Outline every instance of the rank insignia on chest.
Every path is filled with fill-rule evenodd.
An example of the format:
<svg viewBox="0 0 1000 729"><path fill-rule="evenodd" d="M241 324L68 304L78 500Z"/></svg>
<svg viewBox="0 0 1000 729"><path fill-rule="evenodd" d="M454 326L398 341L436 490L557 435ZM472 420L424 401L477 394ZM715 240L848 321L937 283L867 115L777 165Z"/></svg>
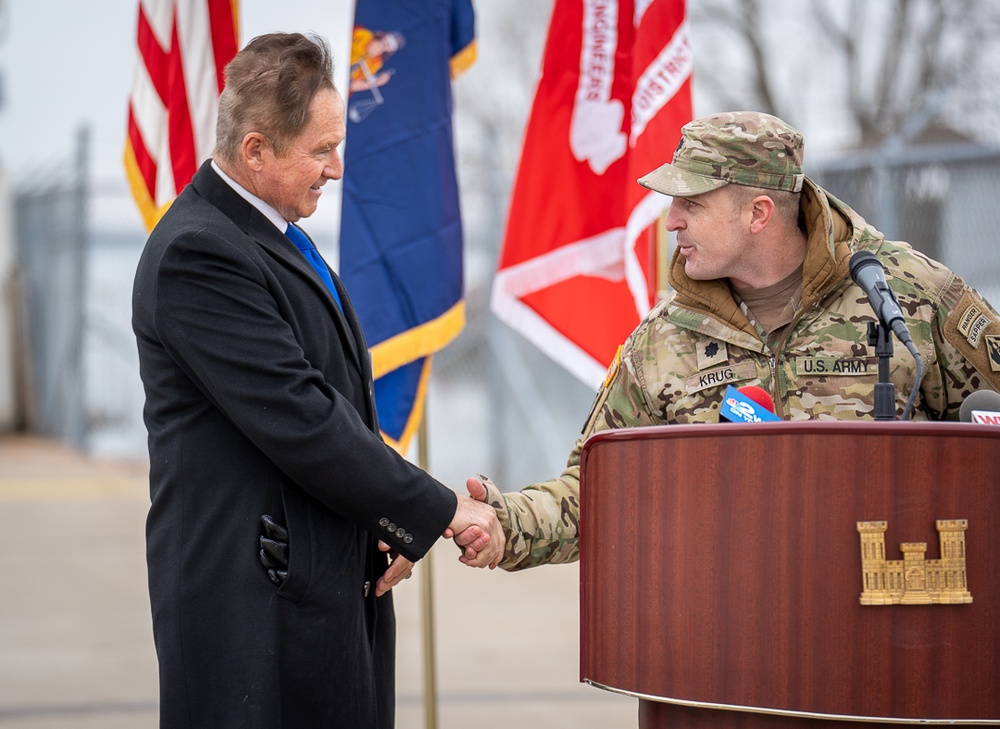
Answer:
<svg viewBox="0 0 1000 729"><path fill-rule="evenodd" d="M728 361L728 354L726 344L717 340L712 339L698 344L697 358L698 370L700 371L714 367L724 363Z"/></svg>

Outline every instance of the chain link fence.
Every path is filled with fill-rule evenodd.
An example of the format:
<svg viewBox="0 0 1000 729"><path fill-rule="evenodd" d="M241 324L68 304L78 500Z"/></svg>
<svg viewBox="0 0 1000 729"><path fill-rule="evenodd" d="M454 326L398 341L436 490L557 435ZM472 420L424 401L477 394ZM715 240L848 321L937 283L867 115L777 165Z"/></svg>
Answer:
<svg viewBox="0 0 1000 729"><path fill-rule="evenodd" d="M18 186L13 197L20 302L15 307L19 317L17 349L22 376L23 423L28 430L55 437L80 446L85 445L86 413L83 361L85 280L87 265L87 207L86 164L87 132L81 131L75 160L32 181Z"/></svg>
<svg viewBox="0 0 1000 729"><path fill-rule="evenodd" d="M849 205L891 240L907 241L927 256L942 263L960 275L996 306L1000 303L1000 248L997 241L1000 221L1000 151L965 144L917 147L851 157L835 163L828 163L810 174L813 179Z"/></svg>

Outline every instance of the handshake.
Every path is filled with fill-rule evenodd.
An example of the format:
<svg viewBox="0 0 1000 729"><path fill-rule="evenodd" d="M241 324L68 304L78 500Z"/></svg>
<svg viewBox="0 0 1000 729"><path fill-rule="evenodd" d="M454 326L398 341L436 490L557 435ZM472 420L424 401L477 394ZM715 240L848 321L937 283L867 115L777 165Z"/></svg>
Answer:
<svg viewBox="0 0 1000 729"><path fill-rule="evenodd" d="M496 509L487 503L487 492L483 482L485 477L467 479L468 497L459 495L455 515L442 535L446 538L452 538L461 550L460 561L468 566L496 568L504 554L505 536L497 517ZM280 585L287 576L288 554L288 531L268 515L261 517L260 559L273 583ZM379 540L379 550L390 552L391 563L376 585L376 596L380 596L411 575L414 563L393 551L389 544Z"/></svg>
<svg viewBox="0 0 1000 729"><path fill-rule="evenodd" d="M453 539L462 552L458 559L469 566L496 568L504 555L505 539L503 530L497 518L497 511L495 507L487 503L487 492L483 483L487 479L481 475L477 478L469 478L466 484L470 497L459 496L455 517L442 536Z"/></svg>

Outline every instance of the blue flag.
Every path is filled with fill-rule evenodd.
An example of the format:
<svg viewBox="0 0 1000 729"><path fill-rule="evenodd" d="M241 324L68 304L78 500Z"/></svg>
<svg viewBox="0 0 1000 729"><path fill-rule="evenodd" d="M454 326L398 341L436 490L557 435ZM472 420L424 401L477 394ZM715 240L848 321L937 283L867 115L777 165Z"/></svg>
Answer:
<svg viewBox="0 0 1000 729"><path fill-rule="evenodd" d="M357 0L352 46L340 246L340 274L356 308L372 354L377 410L383 437L400 452L405 452L422 416L432 354L450 343L464 327L462 232L452 130L452 78L470 65L475 57L474 18L471 0Z"/></svg>

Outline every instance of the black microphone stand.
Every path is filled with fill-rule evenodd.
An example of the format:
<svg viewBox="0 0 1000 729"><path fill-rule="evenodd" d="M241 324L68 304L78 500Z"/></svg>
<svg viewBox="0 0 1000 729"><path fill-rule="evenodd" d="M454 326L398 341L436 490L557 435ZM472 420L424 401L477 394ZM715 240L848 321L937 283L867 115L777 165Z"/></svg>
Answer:
<svg viewBox="0 0 1000 729"><path fill-rule="evenodd" d="M874 346L876 355L878 359L878 382L875 386L874 393L874 417L875 421L896 420L895 409L895 389L890 377L890 361L893 353L892 332L887 326L872 322L868 323L868 342L870 346Z"/></svg>

